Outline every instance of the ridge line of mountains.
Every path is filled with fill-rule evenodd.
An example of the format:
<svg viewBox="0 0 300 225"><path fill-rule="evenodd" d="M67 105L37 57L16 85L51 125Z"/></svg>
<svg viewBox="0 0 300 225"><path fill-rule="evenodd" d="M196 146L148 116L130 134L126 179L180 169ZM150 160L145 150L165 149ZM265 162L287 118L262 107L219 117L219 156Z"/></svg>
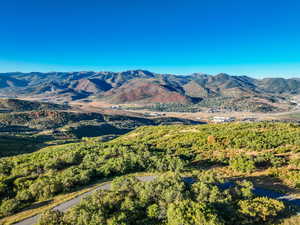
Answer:
<svg viewBox="0 0 300 225"><path fill-rule="evenodd" d="M198 73L186 75L159 74L143 70L132 70L123 72L56 72L42 73L38 72L24 73L19 72L7 73L0 73L0 96L13 98L15 97L34 96L45 100L49 99L68 102L81 99L88 99L92 96L97 99L102 99L111 103L141 103L145 104L154 103L173 103L188 104L197 103L207 98L224 97L238 98L242 96L264 99L268 99L271 97L278 97L294 95L300 94L300 78L272 78L256 79L246 76L232 76L224 73L213 75Z"/></svg>

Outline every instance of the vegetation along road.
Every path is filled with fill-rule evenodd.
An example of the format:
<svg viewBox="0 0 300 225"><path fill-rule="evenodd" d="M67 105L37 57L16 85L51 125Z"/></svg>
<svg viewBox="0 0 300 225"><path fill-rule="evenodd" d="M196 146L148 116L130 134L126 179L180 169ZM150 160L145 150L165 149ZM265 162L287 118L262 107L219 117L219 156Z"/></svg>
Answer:
<svg viewBox="0 0 300 225"><path fill-rule="evenodd" d="M271 198L283 201L284 202L299 206L300 206L300 199L295 199L291 198L287 195L267 189L254 187L256 188L253 189L253 193L258 196L268 197ZM108 182L104 184L91 191L85 193L71 200L65 202L53 208L55 210L63 211L64 212L73 206L79 203L84 197L93 193L100 189L103 190L110 190L111 186L111 182ZM36 216L31 217L17 223L14 224L16 225L31 225L37 223L39 216L40 215L36 215ZM146 182L154 180L156 176L151 175L153 176L139 176L137 177L140 181ZM228 182L223 184L219 187L222 189L226 189L233 186L235 184L232 182ZM196 181L192 178L184 178L185 183L192 183Z"/></svg>

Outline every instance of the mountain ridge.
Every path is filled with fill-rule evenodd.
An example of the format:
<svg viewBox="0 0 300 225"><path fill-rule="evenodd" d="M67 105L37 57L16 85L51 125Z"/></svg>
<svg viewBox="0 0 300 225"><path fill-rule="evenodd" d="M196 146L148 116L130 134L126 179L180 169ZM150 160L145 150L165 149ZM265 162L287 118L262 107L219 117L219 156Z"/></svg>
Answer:
<svg viewBox="0 0 300 225"><path fill-rule="evenodd" d="M268 78L258 79L247 76L234 76L224 73L212 75L201 73L194 73L190 75L178 75L153 73L146 70L129 70L122 72L96 72L92 71L70 72L51 72L45 73L37 72L23 73L19 72L13 73L0 73L0 95L7 97L15 97L35 95L39 98L44 99L50 98L60 101L71 101L81 99L87 99L92 96L113 103L138 103L142 104L157 103L173 103L188 104L200 102L203 98L222 97L228 97L237 98L243 96L257 96L261 98L283 96L300 94L300 78Z"/></svg>

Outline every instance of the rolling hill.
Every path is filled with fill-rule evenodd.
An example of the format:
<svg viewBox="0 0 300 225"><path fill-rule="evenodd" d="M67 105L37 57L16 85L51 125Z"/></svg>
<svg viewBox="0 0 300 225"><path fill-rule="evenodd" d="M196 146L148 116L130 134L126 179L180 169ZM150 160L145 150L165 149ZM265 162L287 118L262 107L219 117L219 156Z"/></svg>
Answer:
<svg viewBox="0 0 300 225"><path fill-rule="evenodd" d="M117 136L128 132L140 126L150 126L168 124L200 124L200 122L184 119L168 117L158 118L147 118L122 115L111 115L100 113L95 113L73 112L66 110L58 110L52 109L48 106L55 106L60 107L59 105L51 104L47 105L39 104L35 102L14 100L3 100L0 104L9 105L11 110L16 108L15 103L21 103L14 112L0 113L0 157L30 152L37 150L43 146L54 145L60 143L77 142L83 137L100 137L108 140ZM34 110L29 111L30 108Z"/></svg>
<svg viewBox="0 0 300 225"><path fill-rule="evenodd" d="M0 99L0 111L8 111L18 112L25 111L44 110L61 110L68 109L69 107L65 105L61 105L57 104L42 102L30 101L15 99Z"/></svg>

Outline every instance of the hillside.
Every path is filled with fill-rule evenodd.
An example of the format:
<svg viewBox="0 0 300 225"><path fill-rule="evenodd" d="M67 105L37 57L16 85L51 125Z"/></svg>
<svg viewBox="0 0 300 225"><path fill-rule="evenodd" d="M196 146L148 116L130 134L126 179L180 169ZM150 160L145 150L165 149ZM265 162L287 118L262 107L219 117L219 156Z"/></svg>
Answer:
<svg viewBox="0 0 300 225"><path fill-rule="evenodd" d="M8 111L17 112L26 111L45 110L62 110L70 108L68 106L50 103L42 102L29 101L16 99L0 99L0 112L3 111Z"/></svg>
<svg viewBox="0 0 300 225"><path fill-rule="evenodd" d="M163 86L157 83L151 81L143 80L144 81L138 80L133 80L125 84L106 93L105 94L108 98L110 102L117 103L139 102L146 103L169 103L176 102L184 104L192 103L192 98L184 95L184 94L179 93L174 90L169 86Z"/></svg>
<svg viewBox="0 0 300 225"><path fill-rule="evenodd" d="M300 127L294 124L272 123L257 123L245 124L234 123L228 124L193 126L182 125L141 127L116 139L104 143L94 138L84 140L78 143L68 144L43 149L38 152L1 159L1 199L0 216L7 216L33 204L38 201L43 201L51 199L58 194L70 192L100 179L113 177L136 172L159 172L164 175L153 183L143 185L132 179L121 178L114 182L112 192L104 191L95 194L64 214L60 212L46 212L39 224L82 224L80 219L84 218L85 222L98 224L102 221L118 221L114 224L137 224L129 221L144 221L144 224L161 224L162 220L166 220L171 224L183 224L179 221L195 221L198 217L185 218L183 212L188 210L209 224L238 225L242 220L244 224L273 224L283 218L291 216L294 212L292 207L285 206L281 201L265 197L261 198L256 196L252 192L253 185L285 193L297 194L299 190L300 177L299 170ZM188 186L181 181L179 174L187 174L198 180L194 185ZM230 181L234 182L235 186L226 191L220 187ZM172 209L182 212L176 215L163 213ZM177 175L169 175L164 172L176 171ZM112 210L101 211L109 206ZM254 211L252 206L259 207ZM146 193L153 193L152 197Z"/></svg>
<svg viewBox="0 0 300 225"><path fill-rule="evenodd" d="M4 113L0 113L0 157L35 151L43 146L54 145L58 143L71 142L76 142L83 137L92 137L101 136L105 139L110 139L122 134L126 133L140 126L158 125L167 124L199 124L199 122L185 119L173 118L168 117L160 118L147 118L119 115L110 115L99 113L86 113L52 110L37 110L35 111L16 112Z"/></svg>
<svg viewBox="0 0 300 225"><path fill-rule="evenodd" d="M288 96L300 93L300 79L269 78L260 80L251 78L246 76L232 76L223 73L215 75L200 74L198 73L186 76L173 75L169 74L158 74L142 70L134 70L123 72L64 72L42 73L35 72L29 73L4 73L0 74L1 83L0 90L0 96L13 97L32 97L32 94L37 98L61 103L92 98L118 104L129 103L147 104L160 103L168 103L195 104L207 99L222 98L232 98L238 101L241 96L254 98L258 98L261 103L272 111L282 110L281 103L283 102L288 103ZM274 101L278 101L275 107ZM274 100L270 102L270 97Z"/></svg>

